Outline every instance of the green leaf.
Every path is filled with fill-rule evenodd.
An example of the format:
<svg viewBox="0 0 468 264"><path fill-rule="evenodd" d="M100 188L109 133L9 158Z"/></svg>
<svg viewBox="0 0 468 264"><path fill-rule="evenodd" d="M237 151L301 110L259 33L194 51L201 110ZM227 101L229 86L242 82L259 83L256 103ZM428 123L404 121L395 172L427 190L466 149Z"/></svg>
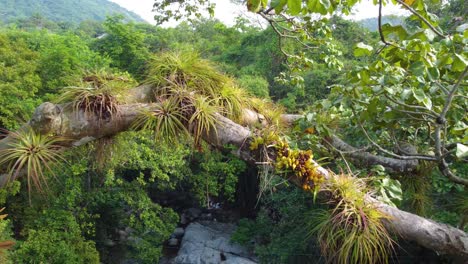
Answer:
<svg viewBox="0 0 468 264"><path fill-rule="evenodd" d="M287 0L288 9L288 13L291 15L296 15L300 13L302 9L302 0Z"/></svg>
<svg viewBox="0 0 468 264"><path fill-rule="evenodd" d="M309 12L318 13L325 15L327 14L331 4L329 0L308 0L307 3L307 7Z"/></svg>
<svg viewBox="0 0 468 264"><path fill-rule="evenodd" d="M455 58L452 65L452 70L455 71L459 71L457 72L463 71L468 64L468 61L462 56L458 54L454 54L455 56Z"/></svg>
<svg viewBox="0 0 468 264"><path fill-rule="evenodd" d="M422 102L426 96L424 92L420 89L414 88L412 88L413 95L418 102Z"/></svg>
<svg viewBox="0 0 468 264"><path fill-rule="evenodd" d="M426 108L430 110L432 109L432 101L429 97L425 97L423 100L423 103Z"/></svg>
<svg viewBox="0 0 468 264"><path fill-rule="evenodd" d="M382 27L382 31L385 36L393 36L398 38L399 39L406 39L408 36L408 34L404 27L400 25L398 26L393 26L389 24L384 24Z"/></svg>
<svg viewBox="0 0 468 264"><path fill-rule="evenodd" d="M288 0L274 0L273 2L272 0L271 6L274 7L275 11L276 14L280 14L283 10L285 5L286 5Z"/></svg>
<svg viewBox="0 0 468 264"><path fill-rule="evenodd" d="M439 69L436 67L430 67L432 68L428 68L428 76L431 81L434 81L439 79L440 75Z"/></svg>
<svg viewBox="0 0 468 264"><path fill-rule="evenodd" d="M321 5L325 8L328 9L329 9L331 5L330 0L320 0Z"/></svg>
<svg viewBox="0 0 468 264"><path fill-rule="evenodd" d="M354 54L356 57L369 55L372 54L373 49L371 46L367 45L362 42L358 42L360 43L357 43L355 48L354 49Z"/></svg>
<svg viewBox="0 0 468 264"><path fill-rule="evenodd" d="M415 63L411 64L410 69L410 70L414 75L419 76L423 76L424 72L426 69L426 67L424 63L420 61L416 61Z"/></svg>
<svg viewBox="0 0 468 264"><path fill-rule="evenodd" d="M259 11L261 6L261 2L263 1L259 0L247 0L247 7L250 12L254 12L255 13Z"/></svg>
<svg viewBox="0 0 468 264"><path fill-rule="evenodd" d="M423 103L426 108L430 110L431 108L432 110L432 102L430 98L425 94L423 90L415 88L413 88L412 91L415 98L419 103Z"/></svg>
<svg viewBox="0 0 468 264"><path fill-rule="evenodd" d="M390 197L394 200L396 200L401 201L403 197L402 198L402 194L401 183L397 180L392 179L388 178L384 178L382 181L384 187L388 193Z"/></svg>
<svg viewBox="0 0 468 264"><path fill-rule="evenodd" d="M457 146L456 152L456 156L459 158L464 158L468 156L468 146L466 146L462 144L458 143Z"/></svg>

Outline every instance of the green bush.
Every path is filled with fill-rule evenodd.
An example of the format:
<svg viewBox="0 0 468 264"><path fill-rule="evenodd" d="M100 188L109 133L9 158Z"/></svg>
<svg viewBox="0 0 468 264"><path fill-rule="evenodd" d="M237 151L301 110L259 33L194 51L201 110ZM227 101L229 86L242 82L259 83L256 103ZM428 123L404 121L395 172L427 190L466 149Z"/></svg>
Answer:
<svg viewBox="0 0 468 264"><path fill-rule="evenodd" d="M35 224L36 228L28 230L27 238L24 242L20 242L17 250L13 252L13 257L14 263L55 263L60 264L64 263L77 264L81 263L86 264L99 263L99 256L94 242L85 240L81 233L80 229L72 213L64 210L54 209L45 211Z"/></svg>

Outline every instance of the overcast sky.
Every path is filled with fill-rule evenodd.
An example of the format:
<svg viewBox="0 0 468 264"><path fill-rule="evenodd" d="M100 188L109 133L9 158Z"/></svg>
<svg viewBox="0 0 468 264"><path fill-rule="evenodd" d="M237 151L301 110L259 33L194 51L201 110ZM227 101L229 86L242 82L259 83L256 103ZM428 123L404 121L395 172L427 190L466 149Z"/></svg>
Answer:
<svg viewBox="0 0 468 264"><path fill-rule="evenodd" d="M127 9L136 13L151 24L154 24L152 9L155 0L109 0L116 3ZM227 24L232 25L235 17L246 12L246 6L237 6L233 4L228 0L215 0L216 6L215 17ZM377 17L378 11L377 6L372 5L371 0L365 0L358 4L354 15L349 18L356 20L373 17ZM387 14L405 14L405 11L396 6L390 5L386 5L383 10L384 15Z"/></svg>

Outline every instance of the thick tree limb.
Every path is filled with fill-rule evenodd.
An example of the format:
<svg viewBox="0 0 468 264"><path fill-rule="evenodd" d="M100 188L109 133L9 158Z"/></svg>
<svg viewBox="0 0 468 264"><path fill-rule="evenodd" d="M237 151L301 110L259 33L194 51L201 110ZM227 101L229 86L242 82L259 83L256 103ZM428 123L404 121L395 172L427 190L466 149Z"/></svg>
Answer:
<svg viewBox="0 0 468 264"><path fill-rule="evenodd" d="M389 172L396 173L405 173L414 172L417 168L418 164L418 160L410 155L409 157L400 159L398 158L392 158L376 155L373 154L362 149L358 149L352 146L345 142L335 135L333 135L324 139L328 143L334 148L353 160L353 162L358 164L364 166L368 167L374 165L381 165L385 167ZM282 120L286 123L291 124L297 120L303 117L302 115L292 114L287 114L282 116Z"/></svg>
<svg viewBox="0 0 468 264"><path fill-rule="evenodd" d="M418 164L418 160L414 159L405 160L401 159L391 158L375 155L368 152L363 151L352 146L348 144L333 134L327 141L335 148L346 153L345 155L352 159L356 163L368 167L374 165L381 165L385 167L389 172L394 173L405 173L412 172L416 171Z"/></svg>
<svg viewBox="0 0 468 264"><path fill-rule="evenodd" d="M120 132L128 130L140 110L153 108L157 103L136 103L119 106L119 118L101 121L94 117L83 113L73 113L69 107L45 103L37 108L29 124L37 131L43 133L51 133L69 138L71 146L84 144L93 140L114 135ZM456 228L434 222L410 213L405 212L369 198L369 202L374 203L390 217L385 223L386 227L404 238L418 243L441 254L449 254L468 259L468 234ZM216 147L221 148L228 144L235 145L239 149L237 153L241 158L252 164L255 160L251 155L249 148L249 142L251 134L250 130L218 114L218 120L216 134L213 129L210 134L203 136L205 140ZM334 176L321 167L319 169L326 179ZM5 147L9 139L8 137L0 141L0 149ZM300 187L300 181L293 177L289 180ZM389 165L398 168L399 164L394 165L389 160ZM335 139L333 140L347 148L343 143Z"/></svg>

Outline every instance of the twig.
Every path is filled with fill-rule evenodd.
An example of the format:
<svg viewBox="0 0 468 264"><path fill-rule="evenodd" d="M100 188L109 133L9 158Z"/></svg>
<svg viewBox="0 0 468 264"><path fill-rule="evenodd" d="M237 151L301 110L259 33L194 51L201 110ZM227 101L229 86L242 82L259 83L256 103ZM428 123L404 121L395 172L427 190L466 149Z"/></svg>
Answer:
<svg viewBox="0 0 468 264"><path fill-rule="evenodd" d="M440 114L436 119L435 136L435 154L439 161L439 169L442 174L452 181L456 183L462 184L468 187L468 180L457 176L451 171L449 166L442 152L443 148L441 138L441 130L443 126L446 130L446 115L450 108L454 97L461 83L464 79L468 73L468 65L459 77L455 85L453 86L448 95L443 109ZM447 132L444 133L446 136Z"/></svg>
<svg viewBox="0 0 468 264"><path fill-rule="evenodd" d="M404 2L400 0L395 0L402 5L412 13L418 17L420 19L435 33L440 37L445 38L447 38L447 36L443 34L443 33L439 31L426 19L420 14L411 7Z"/></svg>
<svg viewBox="0 0 468 264"><path fill-rule="evenodd" d="M427 111L434 117L438 116L436 115L438 114L434 111L421 106L415 105L411 105L404 103L398 101L388 96L388 94L384 94L385 97L394 103L399 105L402 106L409 108L420 110Z"/></svg>
<svg viewBox="0 0 468 264"><path fill-rule="evenodd" d="M393 157L396 158L403 160L420 160L437 161L437 158L432 156L427 155L423 155L417 154L419 155L404 156L398 155L385 149L371 139L367 132L364 128L360 122L359 125L367 138L371 143L373 145L378 148L378 149L384 153Z"/></svg>

